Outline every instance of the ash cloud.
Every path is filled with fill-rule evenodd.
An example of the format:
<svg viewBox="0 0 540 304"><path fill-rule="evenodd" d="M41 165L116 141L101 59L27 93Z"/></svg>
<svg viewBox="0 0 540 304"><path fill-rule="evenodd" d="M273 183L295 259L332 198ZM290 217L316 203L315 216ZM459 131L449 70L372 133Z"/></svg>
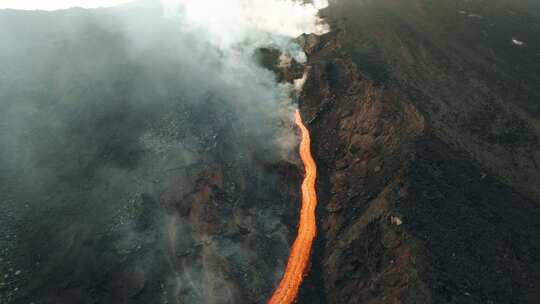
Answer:
<svg viewBox="0 0 540 304"><path fill-rule="evenodd" d="M2 216L0 270L7 278L0 300L21 304L38 298L47 303L76 303L93 297L107 304L129 299L134 303L224 303L247 299L261 302L279 276L287 253L289 227L283 221L285 209L296 209L289 194L280 192L280 177L267 167L285 160L282 156L293 153L291 122L294 102L291 98L292 85L278 83L275 75L255 62L253 54L261 46L271 46L301 62L303 53L291 39L305 31L323 32L327 29L316 16L318 5L277 1L220 1L221 11L208 1L140 2L123 7L94 10L73 9L59 12L0 11L0 62L4 68L0 72L0 181ZM279 13L281 9L289 9L299 18L291 24ZM20 278L12 284L10 268L21 268ZM272 251L283 256L281 262L259 253Z"/></svg>

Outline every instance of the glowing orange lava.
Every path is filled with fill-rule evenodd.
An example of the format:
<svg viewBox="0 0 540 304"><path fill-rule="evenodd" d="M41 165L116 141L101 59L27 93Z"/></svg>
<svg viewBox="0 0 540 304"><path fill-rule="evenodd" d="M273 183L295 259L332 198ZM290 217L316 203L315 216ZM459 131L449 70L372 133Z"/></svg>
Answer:
<svg viewBox="0 0 540 304"><path fill-rule="evenodd" d="M293 244L291 251L283 277L274 293L268 302L270 304L283 304L294 303L298 295L300 286L307 269L310 259L313 241L316 235L316 222L315 213L317 202L317 196L315 188L315 183L317 174L317 170L315 162L311 154L310 142L311 142L309 131L303 123L299 110L295 111L295 122L301 132L301 139L299 151L305 168L305 175L301 186L302 202L297 236Z"/></svg>

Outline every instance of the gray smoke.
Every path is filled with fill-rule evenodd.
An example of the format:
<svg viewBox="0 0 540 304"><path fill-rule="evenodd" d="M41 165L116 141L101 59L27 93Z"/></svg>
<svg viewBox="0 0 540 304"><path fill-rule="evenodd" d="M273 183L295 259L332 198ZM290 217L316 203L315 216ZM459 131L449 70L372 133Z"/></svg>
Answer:
<svg viewBox="0 0 540 304"><path fill-rule="evenodd" d="M164 17L162 7L149 2L118 8L91 10L74 9L50 13L40 12L0 11L0 160L0 189L1 225L0 246L1 302L71 303L87 301L89 297L107 303L128 299L142 303L223 303L241 300L262 301L279 276L287 251L290 229L283 221L287 209L295 209L294 198L280 192L279 176L267 168L294 153L293 131L289 124L294 106L290 97L291 85L278 83L274 74L257 63L253 54L259 46L270 46L299 59L302 54L289 37L249 28L243 36L217 43L211 30L191 20L182 9ZM216 206L197 206L198 190L207 186L213 191L210 200ZM261 252L273 252L281 256L277 262L274 256L260 256ZM216 180L201 187L201 180ZM216 220L200 219L215 214Z"/></svg>

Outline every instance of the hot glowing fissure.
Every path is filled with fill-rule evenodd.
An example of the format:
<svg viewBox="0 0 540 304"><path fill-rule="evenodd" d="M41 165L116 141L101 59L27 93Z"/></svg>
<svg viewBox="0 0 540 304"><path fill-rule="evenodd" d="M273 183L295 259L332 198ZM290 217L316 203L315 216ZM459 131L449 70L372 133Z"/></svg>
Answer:
<svg viewBox="0 0 540 304"><path fill-rule="evenodd" d="M301 188L301 193L302 201L297 236L292 247L284 274L277 288L268 302L270 304L283 304L294 303L297 297L301 283L309 265L313 241L316 235L316 220L315 213L317 202L317 196L315 188L317 173L316 164L311 153L311 141L309 131L303 123L299 110L295 111L295 122L301 133L301 138L299 150L300 156L305 168L305 173Z"/></svg>

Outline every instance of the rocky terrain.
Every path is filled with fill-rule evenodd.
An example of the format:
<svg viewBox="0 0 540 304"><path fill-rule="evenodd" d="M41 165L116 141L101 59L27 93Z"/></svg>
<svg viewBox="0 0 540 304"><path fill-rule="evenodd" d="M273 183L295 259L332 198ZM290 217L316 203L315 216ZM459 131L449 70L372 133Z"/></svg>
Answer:
<svg viewBox="0 0 540 304"><path fill-rule="evenodd" d="M322 37L306 36L300 38L309 56L309 73L300 102L303 115L310 124L314 139L314 151L320 167L319 190L321 198L319 217L321 231L315 255L313 281L304 294L304 303L535 303L540 301L540 225L539 176L538 87L538 11L523 9L537 4L521 0L512 4L500 0L498 9L480 6L482 1L457 2L443 1L332 1L323 14L332 25L333 32ZM527 38L527 48L512 43L512 35ZM323 289L314 291L322 281ZM513 14L521 15L522 23Z"/></svg>
<svg viewBox="0 0 540 304"><path fill-rule="evenodd" d="M264 303L280 278L294 234L298 213L298 192L300 175L297 156L292 147L295 143L293 124L282 121L271 103L259 105L260 99L267 99L265 87L250 86L256 93L257 104L250 101L249 92L207 77L219 73L216 54L208 44L200 51L201 60L178 60L194 48L200 47L176 25L147 10L122 8L98 10L75 9L51 13L39 12L0 11L0 39L12 42L0 50L0 59L4 67L0 74L0 104L3 108L0 140L4 145L0 154L0 303ZM154 41L145 36L145 28L162 34ZM123 20L137 20L126 30ZM268 84L276 83L272 74L267 71ZM234 96L240 90L243 96Z"/></svg>
<svg viewBox="0 0 540 304"><path fill-rule="evenodd" d="M7 109L0 126L1 140L12 140L13 123L22 141L0 152L0 303L265 303L280 278L297 223L301 168L288 139L278 137L281 130L294 135L293 126L282 121L279 130L269 129L276 117L261 114L261 109L233 103L228 97L197 89L197 83L213 80L209 75L179 74L173 69L184 63L163 54L162 49L184 52L183 44L174 42L177 32L168 30L139 54L123 35L110 10L72 10L53 14L0 11L0 25L21 24L11 48L0 48L4 69L0 73L0 100ZM303 35L297 39L308 58L305 66L293 60L289 67L280 66L279 50L261 47L254 55L260 64L276 74L278 82L292 82L308 71L302 92L297 97L302 115L311 132L314 156L318 165L318 233L309 274L305 280L298 303L421 304L425 303L540 304L540 73L540 6L533 0L512 1L334 0L320 14L333 30L323 36ZM212 51L205 45L200 65L216 66ZM58 38L72 31L73 21L89 35ZM53 117L44 124L35 117ZM274 144L273 137L280 138L285 146ZM133 32L147 34L139 24ZM19 112L30 113L12 122ZM138 14L134 8L121 14Z"/></svg>

